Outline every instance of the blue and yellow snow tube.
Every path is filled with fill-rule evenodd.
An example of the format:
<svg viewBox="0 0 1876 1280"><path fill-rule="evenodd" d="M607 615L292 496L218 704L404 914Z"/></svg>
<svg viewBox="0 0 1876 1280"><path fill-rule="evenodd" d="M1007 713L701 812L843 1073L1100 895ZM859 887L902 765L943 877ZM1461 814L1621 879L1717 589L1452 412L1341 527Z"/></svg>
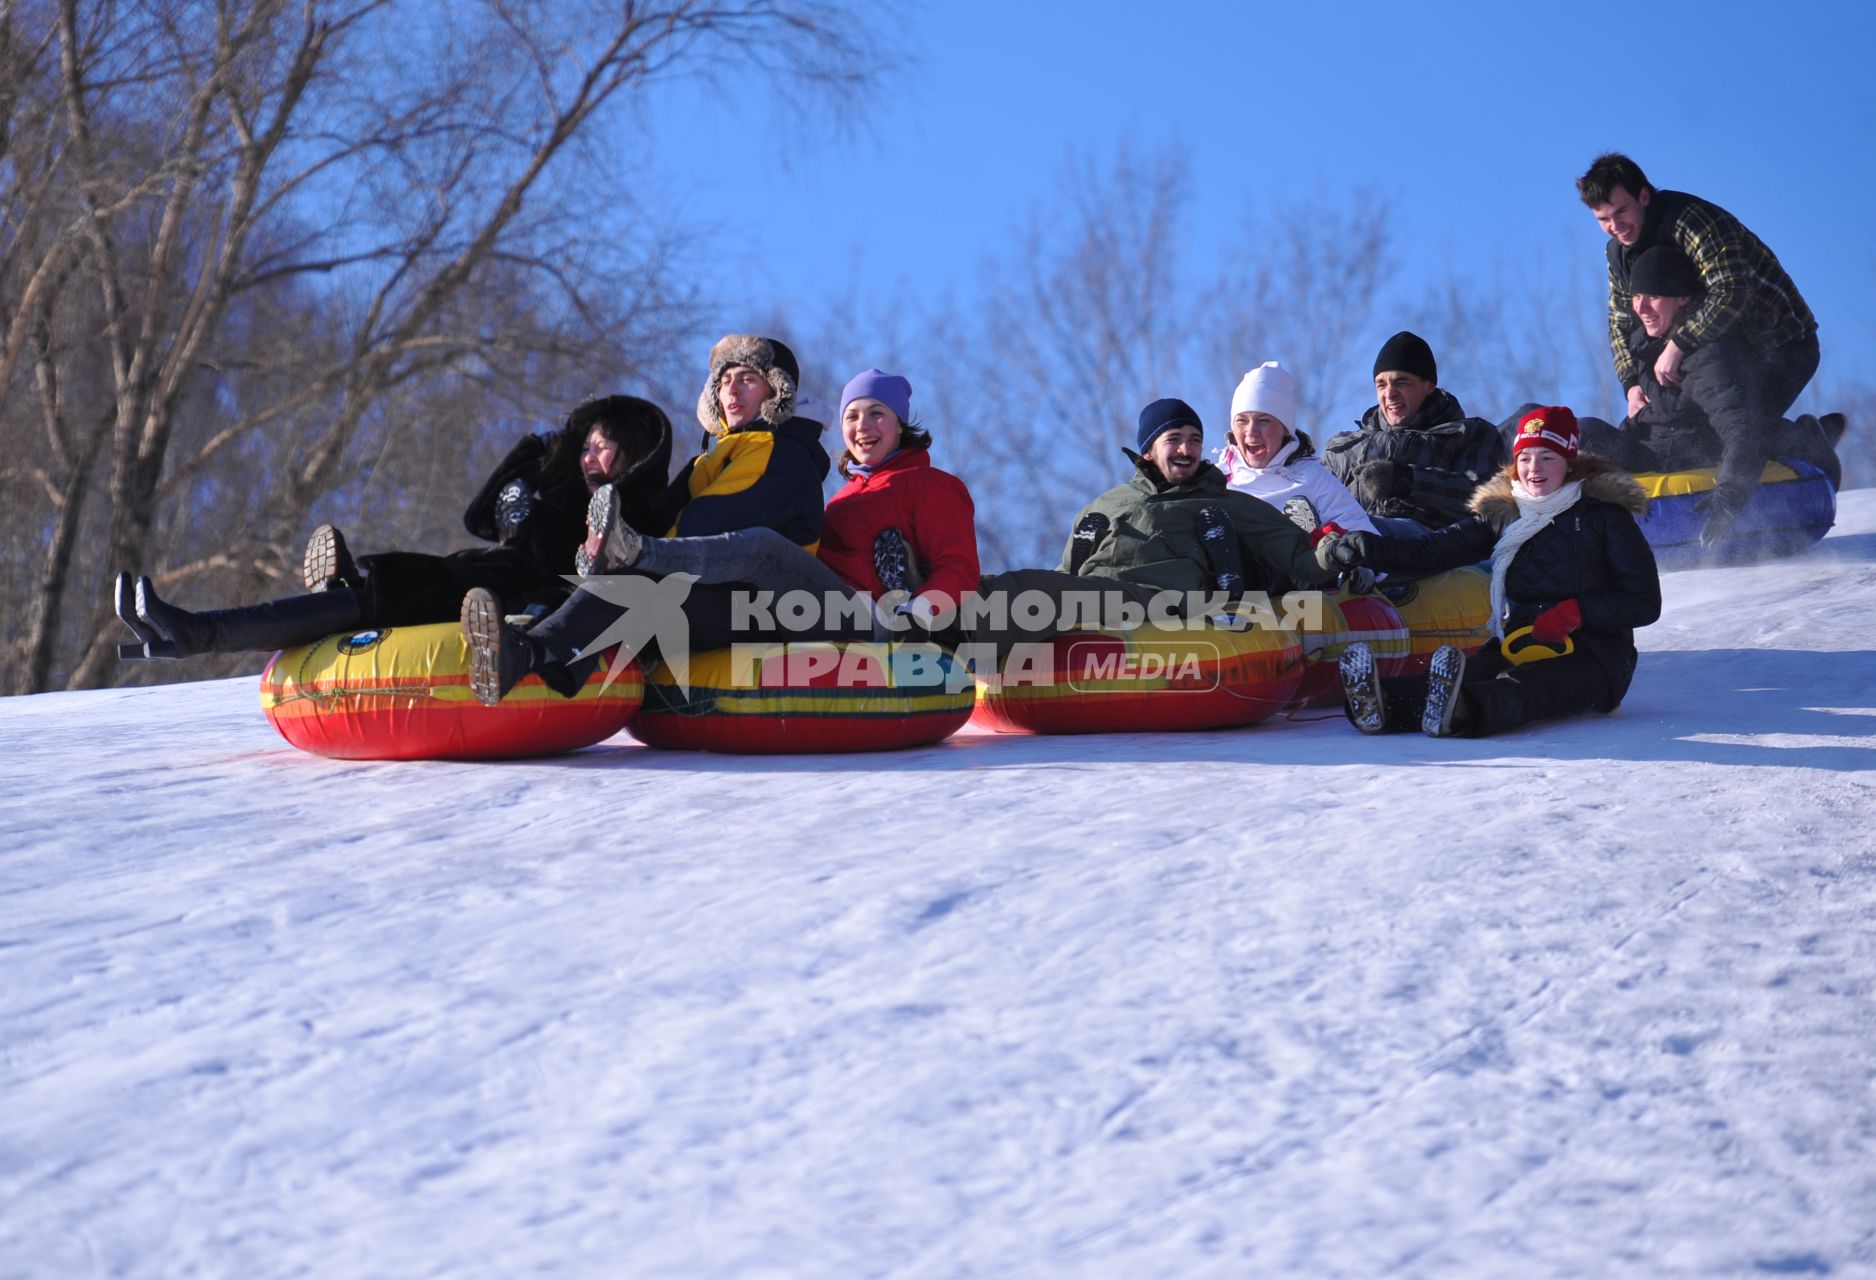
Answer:
<svg viewBox="0 0 1876 1280"><path fill-rule="evenodd" d="M1664 473L1641 473L1634 475L1651 501L1647 516L1639 523L1661 569L1670 570L1722 563L1737 563L1794 554L1818 543L1835 522L1836 492L1822 471L1809 463L1773 461L1767 463L1759 485L1752 493L1727 537L1711 553L1700 546L1699 537L1706 513L1694 510L1717 485L1717 468Z"/></svg>
<svg viewBox="0 0 1876 1280"><path fill-rule="evenodd" d="M743 645L689 656L686 691L665 664L658 664L648 676L644 703L627 729L647 746L753 754L881 751L930 744L952 735L971 717L975 685L954 654L931 644L812 643Z"/></svg>
<svg viewBox="0 0 1876 1280"><path fill-rule="evenodd" d="M469 686L470 659L459 624L447 623L341 633L276 654L261 675L262 712L289 743L304 751L331 758L379 760L516 758L558 753L597 743L619 732L639 706L644 686L637 663L631 663L609 684L604 663L571 700L550 690L531 674L494 708L478 704Z"/></svg>
<svg viewBox="0 0 1876 1280"><path fill-rule="evenodd" d="M1267 719L1290 703L1303 677L1303 646L1294 631L1257 625L1246 629L1161 627L1149 623L1130 630L1076 630L1045 640L1018 645L1000 673L981 673L974 724L1000 732L1053 734L1210 729L1248 725Z"/></svg>

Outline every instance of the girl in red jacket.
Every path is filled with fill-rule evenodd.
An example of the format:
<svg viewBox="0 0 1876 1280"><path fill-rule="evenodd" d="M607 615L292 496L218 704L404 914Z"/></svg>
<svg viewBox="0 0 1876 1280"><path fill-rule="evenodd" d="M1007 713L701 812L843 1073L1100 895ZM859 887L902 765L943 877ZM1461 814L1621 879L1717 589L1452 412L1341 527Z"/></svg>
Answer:
<svg viewBox="0 0 1876 1280"><path fill-rule="evenodd" d="M704 537L644 538L618 517L605 489L595 496L589 516L590 535L582 556L594 574L627 568L659 575L688 573L705 582L739 582L779 592L803 590L826 598L830 593L850 605L886 600L928 630L977 587L980 575L972 499L962 481L930 464L931 435L910 418L910 383L903 377L871 368L852 379L842 391L839 415L844 450L837 465L847 482L827 503L817 557L773 530L757 528Z"/></svg>

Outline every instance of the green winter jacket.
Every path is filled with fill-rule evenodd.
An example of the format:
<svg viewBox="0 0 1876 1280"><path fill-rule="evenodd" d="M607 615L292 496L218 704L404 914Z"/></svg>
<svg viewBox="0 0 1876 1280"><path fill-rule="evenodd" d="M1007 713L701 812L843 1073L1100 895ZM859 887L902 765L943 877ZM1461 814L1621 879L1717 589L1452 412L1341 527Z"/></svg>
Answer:
<svg viewBox="0 0 1876 1280"><path fill-rule="evenodd" d="M1229 489L1225 475L1210 462L1202 463L1194 479L1180 486L1169 485L1154 466L1126 449L1137 470L1132 480L1103 494L1078 515L1076 524L1093 512L1107 517L1108 529L1079 568L1079 574L1135 582L1159 590L1202 592L1212 591L1212 575L1202 548L1196 520L1201 507L1222 506L1236 531L1249 589L1278 593L1300 586L1328 585L1336 575L1318 564L1307 534L1273 506L1249 494ZM1061 570L1073 572L1074 542L1072 535L1063 553Z"/></svg>

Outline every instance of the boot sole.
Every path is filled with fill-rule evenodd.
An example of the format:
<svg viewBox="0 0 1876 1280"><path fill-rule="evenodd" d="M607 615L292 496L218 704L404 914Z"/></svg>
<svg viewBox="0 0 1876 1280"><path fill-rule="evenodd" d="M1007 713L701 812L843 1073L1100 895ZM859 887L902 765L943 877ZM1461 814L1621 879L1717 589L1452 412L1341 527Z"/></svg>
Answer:
<svg viewBox="0 0 1876 1280"><path fill-rule="evenodd" d="M500 605L492 594L478 587L465 594L460 619L462 632L470 652L470 688L479 703L490 708L500 704L504 691L501 682L504 646L507 641L504 619Z"/></svg>
<svg viewBox="0 0 1876 1280"><path fill-rule="evenodd" d="M584 544L575 552L575 570L579 577L588 577L605 569L607 545L613 537L617 506L616 490L608 483L597 488L589 500L586 519L589 542L597 534L601 550L597 557L589 555Z"/></svg>
<svg viewBox="0 0 1876 1280"><path fill-rule="evenodd" d="M1098 513L1091 513L1078 523L1071 536L1071 550L1070 573L1079 575L1083 565L1100 541L1106 536L1111 524L1107 517Z"/></svg>
<svg viewBox="0 0 1876 1280"><path fill-rule="evenodd" d="M1421 726L1424 734L1434 737L1452 737L1452 724L1460 693L1466 661L1464 652L1452 646L1441 646L1435 653L1429 666L1428 691Z"/></svg>
<svg viewBox="0 0 1876 1280"><path fill-rule="evenodd" d="M875 539L873 560L876 576L887 594L899 593L899 599L909 598L912 593L910 550L901 532L896 539L888 539L887 532L898 533L897 530L884 531Z"/></svg>
<svg viewBox="0 0 1876 1280"><path fill-rule="evenodd" d="M303 556L302 570L303 584L308 592L322 591L335 579L344 582L349 578L346 569L351 559L340 531L332 524L322 524L314 530L307 543Z"/></svg>
<svg viewBox="0 0 1876 1280"><path fill-rule="evenodd" d="M1380 734L1385 726L1385 711L1382 694L1371 651L1367 645L1358 642L1348 646L1339 660L1338 667L1351 720L1358 730L1366 734Z"/></svg>

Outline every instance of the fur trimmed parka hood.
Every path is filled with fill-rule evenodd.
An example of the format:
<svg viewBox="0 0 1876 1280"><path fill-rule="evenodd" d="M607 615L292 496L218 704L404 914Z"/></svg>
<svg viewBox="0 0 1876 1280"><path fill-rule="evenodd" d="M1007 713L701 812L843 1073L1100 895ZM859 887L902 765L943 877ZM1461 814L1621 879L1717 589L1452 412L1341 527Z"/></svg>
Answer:
<svg viewBox="0 0 1876 1280"><path fill-rule="evenodd" d="M761 406L759 421L771 430L794 418L800 368L793 352L779 340L753 335L739 334L722 337L711 349L708 378L698 400L697 418L710 437L721 437L731 432L722 418L718 392L724 370L733 366L744 366L760 372L770 384L773 393Z"/></svg>
<svg viewBox="0 0 1876 1280"><path fill-rule="evenodd" d="M1580 455L1570 462L1566 474L1566 482L1581 481L1584 498L1624 508L1638 520L1647 516L1649 500L1641 486L1630 474L1602 458ZM1507 463L1500 471L1475 490L1468 504L1470 510L1489 522L1494 529L1501 530L1517 518L1519 513L1512 486L1515 475L1515 463Z"/></svg>

